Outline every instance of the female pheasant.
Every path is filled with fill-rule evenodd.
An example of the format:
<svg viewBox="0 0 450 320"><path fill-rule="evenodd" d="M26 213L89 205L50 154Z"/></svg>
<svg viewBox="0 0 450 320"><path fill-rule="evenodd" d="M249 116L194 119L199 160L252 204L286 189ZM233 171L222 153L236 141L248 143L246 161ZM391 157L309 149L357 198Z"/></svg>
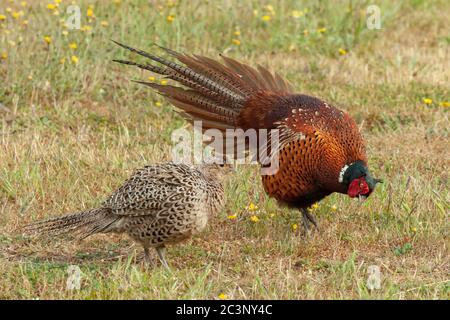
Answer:
<svg viewBox="0 0 450 320"><path fill-rule="evenodd" d="M368 197L380 180L373 178L368 169L364 142L355 122L348 114L317 98L302 94L295 94L290 84L277 74L273 75L267 70L259 65L256 69L230 58L223 57L224 64L203 56L181 54L169 49L160 47L178 60L182 65L169 60L113 41L120 46L160 64L145 64L122 60L113 61L135 66L164 76L177 82L185 87L158 84L150 82L137 81L154 89L180 110L183 116L190 121L201 120L204 129L213 128L221 130L225 133L227 129L278 129L280 138L278 149L279 169L275 174L262 176L263 186L268 195L274 197L281 203L301 210L304 228L308 230L311 223L317 228L315 219L306 208L334 192L346 194L352 197Z"/></svg>
<svg viewBox="0 0 450 320"><path fill-rule="evenodd" d="M166 163L157 165L149 165L135 171L133 175L98 208L65 215L25 226L25 230L43 235L53 235L69 233L80 235L82 239L96 233L125 233L144 247L145 259L149 262L149 248L155 248L163 265L168 268L165 258L165 245L179 242L202 231L206 226L209 216L218 212L224 204L224 191L222 185L223 180L226 174L233 170L229 165L204 164L193 167L182 164Z"/></svg>

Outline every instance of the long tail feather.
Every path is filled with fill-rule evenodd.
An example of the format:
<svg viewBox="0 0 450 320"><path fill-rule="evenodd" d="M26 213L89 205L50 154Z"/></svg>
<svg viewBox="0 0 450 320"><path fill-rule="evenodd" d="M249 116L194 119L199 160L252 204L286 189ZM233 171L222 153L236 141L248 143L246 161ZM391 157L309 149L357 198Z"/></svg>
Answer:
<svg viewBox="0 0 450 320"><path fill-rule="evenodd" d="M230 100L230 102L237 103L237 104L242 103L244 97L239 95L227 88L204 75L193 70L187 67L185 67L165 59L158 56L153 55L142 50L136 49L120 43L113 40L113 42L122 47L132 52L134 52L140 55L162 64L182 75L188 78L194 82L213 92L217 93Z"/></svg>
<svg viewBox="0 0 450 320"><path fill-rule="evenodd" d="M75 235L77 234L84 238L95 233L106 231L106 228L116 221L120 218L111 214L107 209L101 208L69 214L30 224L24 227L23 230L26 234L34 234L48 236L54 236L71 233Z"/></svg>
<svg viewBox="0 0 450 320"><path fill-rule="evenodd" d="M204 131L208 129L218 129L222 131L239 127L244 129L255 128L261 128L266 126L266 115L270 115L267 110L272 104L275 98L281 96L292 93L292 86L277 74L273 74L260 65L255 69L236 60L222 56L223 64L212 59L197 55L188 55L166 48L158 46L168 54L178 60L180 64L138 49L113 41L119 46L162 65L157 67L149 64L143 64L122 60L113 60L120 63L130 65L162 75L175 81L183 87L168 85L163 86L155 83L142 81L136 82L150 87L162 95L172 104L178 108L181 115L191 122L201 120Z"/></svg>
<svg viewBox="0 0 450 320"><path fill-rule="evenodd" d="M197 72L206 76L217 83L242 96L243 97L249 97L249 92L245 88L245 83L239 81L239 77L234 76L231 71L224 66L214 62L211 58L209 61L206 57L196 56L190 57L184 54L181 54L170 49L157 45L168 53L173 56L193 70Z"/></svg>
<svg viewBox="0 0 450 320"><path fill-rule="evenodd" d="M226 123L231 125L234 124L237 112L226 108L218 104L199 93L192 90L185 90L179 87L164 85L160 85L155 83L139 81L134 81L136 82L153 88L166 97L172 104L189 113L194 113L218 120L220 119Z"/></svg>
<svg viewBox="0 0 450 320"><path fill-rule="evenodd" d="M142 69L150 71L158 74L171 76L171 74L167 69L152 65L148 64L145 65L134 62L123 60L117 59L113 59L113 61L119 63L129 65L136 66Z"/></svg>

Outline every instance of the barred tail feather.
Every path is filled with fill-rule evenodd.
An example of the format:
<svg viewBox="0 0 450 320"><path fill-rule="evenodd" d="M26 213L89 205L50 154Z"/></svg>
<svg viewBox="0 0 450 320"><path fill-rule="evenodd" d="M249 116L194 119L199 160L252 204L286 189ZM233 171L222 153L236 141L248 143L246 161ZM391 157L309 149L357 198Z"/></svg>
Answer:
<svg viewBox="0 0 450 320"><path fill-rule="evenodd" d="M162 65L143 64L125 60L115 59L114 62L130 65L162 75L190 89L186 90L175 86L162 86L152 83L141 81L137 82L151 87L164 96L185 114L189 115L188 120L196 119L217 121L231 127L236 127L236 119L248 100L259 90L267 90L275 92L288 92L292 89L289 84L278 75L273 75L267 70L260 66L256 70L233 59L222 56L224 65L210 58L197 55L190 56L159 46L164 51L178 60L181 64L176 63L144 51L130 47L113 40L119 46ZM211 117L211 112L218 115Z"/></svg>
<svg viewBox="0 0 450 320"><path fill-rule="evenodd" d="M80 237L83 239L95 233L108 232L108 227L121 218L110 213L108 209L102 208L95 209L73 213L30 224L24 227L24 232L28 234L37 234L43 236L53 236L65 234L72 234Z"/></svg>
<svg viewBox="0 0 450 320"><path fill-rule="evenodd" d="M122 47L161 64L174 71L178 76L182 76L187 78L200 86L207 89L216 94L221 96L222 98L227 99L233 104L239 104L243 102L243 97L234 90L231 90L222 84L219 83L215 80L201 73L195 71L191 68L180 65L160 57L159 57L138 49L135 49L115 41L113 42ZM115 62L123 63L122 59Z"/></svg>
<svg viewBox="0 0 450 320"><path fill-rule="evenodd" d="M177 82L184 87L168 85L160 85L155 83L142 81L135 81L150 87L163 96L178 109L179 113L190 122L201 120L204 132L208 129L217 129L224 132L228 129L234 129L239 127L244 129L265 127L264 112L263 108L268 108L272 102L269 98L292 93L293 89L288 81L260 66L255 69L238 61L221 55L223 64L212 59L197 55L187 55L159 46L165 52L178 60L180 64L165 59L147 52L127 46L113 40L119 46L161 65L144 64L118 59L112 61L123 64L130 65L162 75Z"/></svg>

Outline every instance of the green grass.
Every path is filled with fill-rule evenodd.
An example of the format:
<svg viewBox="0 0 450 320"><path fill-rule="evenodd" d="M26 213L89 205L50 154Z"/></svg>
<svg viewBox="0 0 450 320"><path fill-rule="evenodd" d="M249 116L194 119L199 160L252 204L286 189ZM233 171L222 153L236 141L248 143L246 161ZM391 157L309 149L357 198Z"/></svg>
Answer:
<svg viewBox="0 0 450 320"><path fill-rule="evenodd" d="M439 104L449 100L450 38L448 31L448 1L374 1L381 8L382 30L367 30L364 11L371 1L269 1L172 1L77 1L82 10L82 26L91 26L91 31L66 30L61 22L69 0L63 0L56 15L46 6L51 1L31 1L23 8L19 1L4 1L0 7L0 47L0 104L0 298L11 299L180 299L217 299L220 293L235 299L449 299L449 292L449 147L449 109ZM39 219L97 205L138 166L170 159L171 131L187 124L160 97L129 80L147 78L149 74L111 63L112 58L126 58L129 54L112 44L111 38L143 49L154 50L153 42L178 50L217 58L220 52L253 65L260 63L288 78L300 92L318 96L348 111L358 122L366 139L371 170L386 181L362 205L342 195L333 195L323 200L315 211L322 229L306 240L299 236L292 226L299 223L299 213L279 206L265 195L255 166L240 167L238 175L227 183L228 204L218 217L213 217L204 233L188 242L169 248L167 256L174 272L170 273L159 267L147 268L141 264L142 249L123 236L107 235L76 242L66 238L49 241L24 238L17 230L20 225ZM367 270L370 265L379 265L382 275L382 288L371 291L366 287ZM81 290L66 290L69 265L78 265L82 272ZM86 19L88 4L92 5L96 18ZM256 213L245 209L252 202L258 206ZM293 9L304 12L300 18L291 17ZM16 20L12 14L21 10L25 13ZM254 213L260 218L256 223L249 219ZM77 50L69 49L69 43L77 43ZM424 104L423 98L433 99L431 105ZM171 24L167 20L168 15L176 17ZM338 49L345 49L348 53L341 56ZM77 65L71 61L72 55L78 58ZM45 36L52 37L49 45L44 40ZM238 219L227 219L235 213Z"/></svg>

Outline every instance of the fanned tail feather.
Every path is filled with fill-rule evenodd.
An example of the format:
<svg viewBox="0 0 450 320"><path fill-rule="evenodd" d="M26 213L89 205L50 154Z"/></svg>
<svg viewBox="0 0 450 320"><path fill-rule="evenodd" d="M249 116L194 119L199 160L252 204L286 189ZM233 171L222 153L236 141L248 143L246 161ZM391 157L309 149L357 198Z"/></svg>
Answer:
<svg viewBox="0 0 450 320"><path fill-rule="evenodd" d="M178 60L180 64L138 49L133 48L113 40L119 46L162 65L145 64L124 60L112 60L119 63L135 66L141 69L147 70L173 80L183 86L161 85L152 82L140 81L136 82L150 87L162 95L172 104L179 109L179 113L190 122L201 121L203 131L210 129L217 129L224 133L228 129L266 128L264 117L268 112L261 110L260 106L269 106L273 101L271 97L292 93L292 85L277 74L273 74L259 64L256 69L230 58L222 56L223 64L207 57L196 55L191 56L158 46L168 54ZM223 143L224 147L227 142L226 133Z"/></svg>
<svg viewBox="0 0 450 320"><path fill-rule="evenodd" d="M221 130L238 127L238 118L247 103L258 91L265 90L275 93L288 93L292 91L292 86L277 74L274 75L260 65L255 69L230 58L222 56L224 65L210 58L197 55L190 56L159 46L164 51L178 60L181 64L176 63L144 51L133 48L113 40L119 46L162 65L158 66L117 59L112 61L124 64L130 65L162 75L177 82L187 88L166 85L162 86L154 83L141 81L136 82L149 86L165 96L167 100L181 110L181 114L190 121L203 120L207 126Z"/></svg>

